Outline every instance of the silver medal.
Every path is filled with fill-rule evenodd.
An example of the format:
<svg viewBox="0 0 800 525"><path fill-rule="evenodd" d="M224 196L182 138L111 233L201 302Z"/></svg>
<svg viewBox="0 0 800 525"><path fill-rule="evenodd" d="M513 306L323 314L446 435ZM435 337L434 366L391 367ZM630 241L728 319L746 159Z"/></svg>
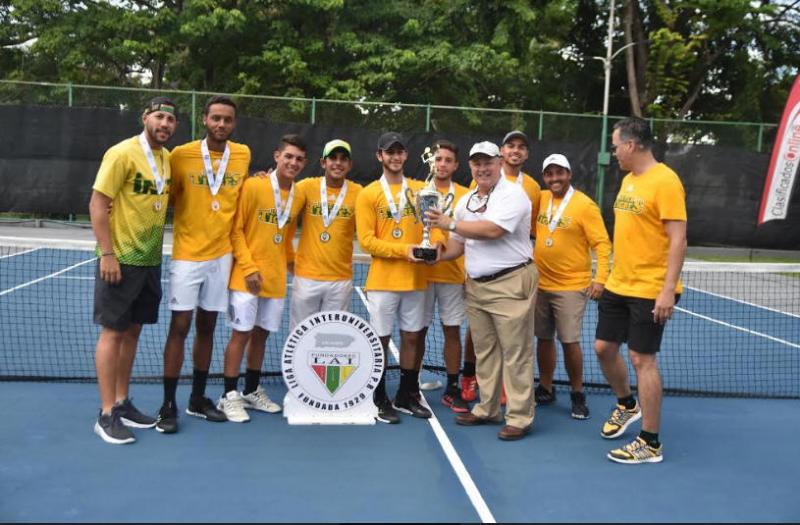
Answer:
<svg viewBox="0 0 800 525"><path fill-rule="evenodd" d="M158 201L155 201L153 207L155 212L160 212L162 205L161 201L160 200L156 200Z"/></svg>
<svg viewBox="0 0 800 525"><path fill-rule="evenodd" d="M273 238L273 240L275 244L279 244L282 242L283 238L281 234L280 233L276 233Z"/></svg>
<svg viewBox="0 0 800 525"><path fill-rule="evenodd" d="M392 232L392 236L396 239L400 239L402 237L403 233L402 229L400 228L394 228Z"/></svg>
<svg viewBox="0 0 800 525"><path fill-rule="evenodd" d="M545 246L548 247L552 247L553 245L553 239L551 238L547 238L545 241Z"/></svg>
<svg viewBox="0 0 800 525"><path fill-rule="evenodd" d="M320 235L320 239L323 243L327 243L331 238L331 236L327 231L323 231Z"/></svg>
<svg viewBox="0 0 800 525"><path fill-rule="evenodd" d="M212 211L217 212L220 210L220 204L218 200L214 199L211 203L211 207Z"/></svg>

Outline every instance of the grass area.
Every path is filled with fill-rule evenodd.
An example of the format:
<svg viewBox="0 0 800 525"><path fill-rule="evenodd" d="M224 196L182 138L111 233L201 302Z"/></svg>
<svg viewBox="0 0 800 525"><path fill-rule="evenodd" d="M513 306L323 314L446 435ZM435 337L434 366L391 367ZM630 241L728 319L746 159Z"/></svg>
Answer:
<svg viewBox="0 0 800 525"><path fill-rule="evenodd" d="M800 263L800 253L797 257L771 256L755 254L755 255L744 256L722 255L694 255L690 258L710 262L750 262L757 263L761 262L766 263Z"/></svg>

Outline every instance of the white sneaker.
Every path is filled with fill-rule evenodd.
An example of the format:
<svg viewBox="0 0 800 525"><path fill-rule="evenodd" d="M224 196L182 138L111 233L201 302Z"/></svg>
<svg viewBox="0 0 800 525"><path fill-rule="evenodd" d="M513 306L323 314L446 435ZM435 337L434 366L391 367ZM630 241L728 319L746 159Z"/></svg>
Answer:
<svg viewBox="0 0 800 525"><path fill-rule="evenodd" d="M237 390L227 392L224 396L219 399L217 406L218 409L224 412L228 420L233 422L242 423L249 421L250 418L245 409L246 404L244 398Z"/></svg>
<svg viewBox="0 0 800 525"><path fill-rule="evenodd" d="M270 399L266 392L259 385L255 391L249 394L243 395L242 397L245 407L270 413L276 413L281 411L281 406Z"/></svg>

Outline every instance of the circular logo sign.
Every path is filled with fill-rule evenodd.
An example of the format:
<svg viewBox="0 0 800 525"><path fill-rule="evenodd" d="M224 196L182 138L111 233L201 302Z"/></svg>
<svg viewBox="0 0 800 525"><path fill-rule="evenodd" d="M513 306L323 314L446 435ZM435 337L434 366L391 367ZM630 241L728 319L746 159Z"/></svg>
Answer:
<svg viewBox="0 0 800 525"><path fill-rule="evenodd" d="M373 328L361 317L345 311L327 311L311 315L299 323L287 338L282 355L282 375L289 392L305 406L326 412L333 412L347 410L359 405L367 399L372 400L373 393L381 378L385 363L381 343Z"/></svg>

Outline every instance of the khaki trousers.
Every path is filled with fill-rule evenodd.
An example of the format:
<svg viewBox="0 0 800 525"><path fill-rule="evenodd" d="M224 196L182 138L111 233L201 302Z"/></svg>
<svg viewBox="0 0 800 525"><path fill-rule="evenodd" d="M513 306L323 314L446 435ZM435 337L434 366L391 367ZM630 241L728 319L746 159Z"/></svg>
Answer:
<svg viewBox="0 0 800 525"><path fill-rule="evenodd" d="M538 273L534 263L489 282L480 283L467 278L465 289L466 308L477 360L476 375L480 391L480 402L472 409L473 415L497 421L502 421L500 400L502 379L505 388L507 400L505 419L506 424L523 429L532 424L534 416L533 376L534 356L532 347L534 335L534 314L538 281Z"/></svg>

